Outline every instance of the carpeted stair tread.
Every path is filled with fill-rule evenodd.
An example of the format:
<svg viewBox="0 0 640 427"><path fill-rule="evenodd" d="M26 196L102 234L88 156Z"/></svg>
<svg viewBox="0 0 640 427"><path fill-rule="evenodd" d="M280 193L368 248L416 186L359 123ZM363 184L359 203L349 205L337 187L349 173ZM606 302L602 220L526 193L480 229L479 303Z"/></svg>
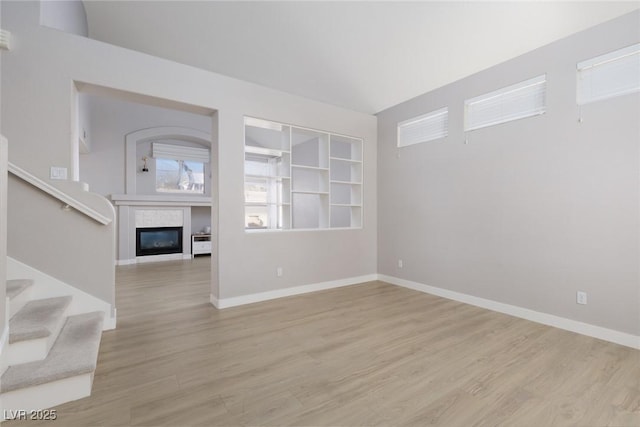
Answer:
<svg viewBox="0 0 640 427"><path fill-rule="evenodd" d="M49 337L57 328L65 310L72 300L72 296L66 296L39 300L30 301L11 318L9 325L9 344L22 341Z"/></svg>
<svg viewBox="0 0 640 427"><path fill-rule="evenodd" d="M6 280L6 296L10 299L12 299L21 293L33 284L33 280L29 279L15 279L11 280Z"/></svg>
<svg viewBox="0 0 640 427"><path fill-rule="evenodd" d="M103 312L94 312L69 317L45 360L21 364L9 367L0 380L0 392L4 393L20 389L44 384L55 381L93 372L96 367L104 314Z"/></svg>

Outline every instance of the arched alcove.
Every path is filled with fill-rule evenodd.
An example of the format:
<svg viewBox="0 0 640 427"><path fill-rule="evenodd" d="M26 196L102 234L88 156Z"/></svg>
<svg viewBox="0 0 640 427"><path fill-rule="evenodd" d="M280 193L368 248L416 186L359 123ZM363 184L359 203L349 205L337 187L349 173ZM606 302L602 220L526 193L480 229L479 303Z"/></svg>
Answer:
<svg viewBox="0 0 640 427"><path fill-rule="evenodd" d="M194 129L182 127L155 127L136 131L125 135L125 194L130 195L139 194L138 179L144 164L143 156L151 158L150 154L145 156L139 155L138 151L141 144L148 144L153 141L166 140L189 142L210 148L211 146L211 138L210 134ZM210 189L208 185L207 195L210 196ZM210 176L211 171L209 170L206 176Z"/></svg>

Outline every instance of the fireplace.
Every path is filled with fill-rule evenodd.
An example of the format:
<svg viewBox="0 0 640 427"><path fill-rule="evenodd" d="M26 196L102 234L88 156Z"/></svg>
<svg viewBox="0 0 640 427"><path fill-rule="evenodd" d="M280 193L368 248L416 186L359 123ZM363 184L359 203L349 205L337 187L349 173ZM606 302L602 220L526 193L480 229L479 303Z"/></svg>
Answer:
<svg viewBox="0 0 640 427"><path fill-rule="evenodd" d="M140 256L183 253L183 227L157 227L155 228L136 228L136 256Z"/></svg>

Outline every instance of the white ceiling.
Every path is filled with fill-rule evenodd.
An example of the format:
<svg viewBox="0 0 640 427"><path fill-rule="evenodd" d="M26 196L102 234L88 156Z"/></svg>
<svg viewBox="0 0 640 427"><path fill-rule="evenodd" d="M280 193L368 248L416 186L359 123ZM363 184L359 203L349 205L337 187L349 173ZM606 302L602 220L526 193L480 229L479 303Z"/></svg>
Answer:
<svg viewBox="0 0 640 427"><path fill-rule="evenodd" d="M579 31L639 8L639 2L356 2L327 2L99 1L84 1L92 38L332 104L367 113L374 113Z"/></svg>

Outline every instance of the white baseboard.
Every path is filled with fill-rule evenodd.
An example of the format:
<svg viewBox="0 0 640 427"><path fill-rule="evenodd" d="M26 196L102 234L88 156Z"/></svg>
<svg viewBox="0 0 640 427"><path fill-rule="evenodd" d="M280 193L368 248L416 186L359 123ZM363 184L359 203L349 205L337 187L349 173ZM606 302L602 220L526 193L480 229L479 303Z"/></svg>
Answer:
<svg viewBox="0 0 640 427"><path fill-rule="evenodd" d="M113 307L112 314L110 315L105 315L103 322L103 326L102 329L103 331L112 330L116 329L117 319L117 309Z"/></svg>
<svg viewBox="0 0 640 427"><path fill-rule="evenodd" d="M143 256L135 258L132 263L143 263L158 262L174 260L188 260L192 259L191 254L186 254L180 253L178 254L173 254L155 255Z"/></svg>
<svg viewBox="0 0 640 427"><path fill-rule="evenodd" d="M31 293L31 300L66 296L73 296L72 301L67 311L67 316L97 311L103 311L105 314L103 325L103 330L107 330L115 328L115 311L110 304L100 299L44 273L17 260L7 256L7 279L30 279L34 280Z"/></svg>
<svg viewBox="0 0 640 427"><path fill-rule="evenodd" d="M399 286L434 295L472 305L554 327L633 348L640 349L640 336L626 333L569 319L516 306L457 292L387 275L379 274L378 280Z"/></svg>
<svg viewBox="0 0 640 427"><path fill-rule="evenodd" d="M285 297L297 295L324 290L352 285L377 280L377 274L371 274L369 275L359 276L350 278L305 285L263 292L229 298L219 299L212 295L210 297L210 301L216 308L221 309L259 302Z"/></svg>
<svg viewBox="0 0 640 427"><path fill-rule="evenodd" d="M210 302L214 307L219 308L220 308L219 305L218 298L212 294L210 294Z"/></svg>
<svg viewBox="0 0 640 427"><path fill-rule="evenodd" d="M126 259L116 260L115 263L116 266L132 265L140 263L144 263L159 262L175 260L189 260L193 258L192 254L187 254L184 253L180 254L151 255L147 256L138 257L131 259Z"/></svg>

